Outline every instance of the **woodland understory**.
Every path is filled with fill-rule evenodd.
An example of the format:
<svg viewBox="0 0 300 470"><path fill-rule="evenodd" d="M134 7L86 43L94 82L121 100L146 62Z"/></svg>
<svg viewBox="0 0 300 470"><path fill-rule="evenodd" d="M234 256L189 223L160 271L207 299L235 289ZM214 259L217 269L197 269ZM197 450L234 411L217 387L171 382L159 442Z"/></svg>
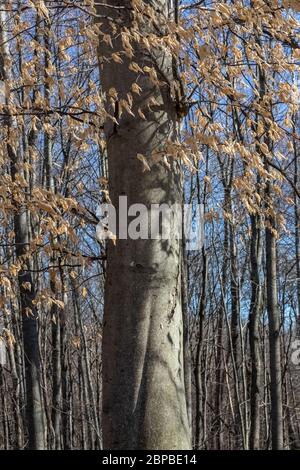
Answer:
<svg viewBox="0 0 300 470"><path fill-rule="evenodd" d="M300 449L300 117L299 112L300 0L73 0L0 0L0 449L190 449L209 450L232 449ZM203 242L199 250L186 250L185 240L123 240L113 235L105 241L99 237L99 204L111 202L116 206L119 195L126 195L130 204L172 203L201 205Z"/></svg>

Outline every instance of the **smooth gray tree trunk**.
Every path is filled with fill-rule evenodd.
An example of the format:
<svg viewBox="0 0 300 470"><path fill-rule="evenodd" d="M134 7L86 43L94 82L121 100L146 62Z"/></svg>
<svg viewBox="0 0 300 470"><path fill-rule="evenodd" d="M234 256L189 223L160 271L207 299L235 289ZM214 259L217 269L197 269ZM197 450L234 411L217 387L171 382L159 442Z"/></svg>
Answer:
<svg viewBox="0 0 300 470"><path fill-rule="evenodd" d="M20 305L22 317L22 328L24 349L26 392L26 412L28 436L28 442L27 447L36 450L43 450L45 445L44 440L43 409L40 386L40 358L38 338L38 324L37 311L33 302L35 295L34 287L27 253L29 242L29 213L24 205L18 202L13 200L16 208L16 212L14 218L14 226L16 249L16 257L22 261L22 267L18 274L18 281L20 293ZM7 82L12 82L11 72L7 64L9 56L8 44L5 29L8 25L8 18L3 9L0 13L0 78ZM15 150L9 142L10 132L14 124L8 109L5 119L5 124L7 131L7 152L10 160L12 181L15 181L16 175L20 171L18 167L23 161L19 150ZM6 97L6 104L10 104L10 95Z"/></svg>
<svg viewBox="0 0 300 470"><path fill-rule="evenodd" d="M267 306L269 325L270 370L270 375L271 381L270 385L271 399L271 414L272 436L272 450L283 450L283 421L282 398L282 383L281 362L280 339L280 316L278 304L277 289L276 245L276 238L272 230L275 230L275 225L273 220L271 220L272 228L266 227L266 275L267 297Z"/></svg>
<svg viewBox="0 0 300 470"><path fill-rule="evenodd" d="M262 288L260 282L260 273L262 252L261 247L261 237L260 218L256 215L251 215L251 229L252 227L250 254L251 272L251 300L249 316L249 341L251 364L251 380L250 403L250 421L249 446L250 450L258 450L260 446L260 405L262 398L261 362L259 344L259 332L260 316L262 312Z"/></svg>
<svg viewBox="0 0 300 470"><path fill-rule="evenodd" d="M168 240L118 239L115 245L109 241L108 250L108 264L106 285L103 342L103 445L107 449L190 449L191 442L185 394L181 278L182 242L174 237ZM115 114L119 124L107 120L105 127L108 154L110 197L113 204L118 208L118 196L127 195L129 205L140 202L149 208L152 203L182 204L182 186L179 164L172 163L170 169L163 162L151 163L152 152L161 152L161 156L165 155L166 142L175 136L175 106L167 82L159 88L152 84L147 75L140 73L137 82L142 89L140 96L135 95L133 110L133 116L124 111L121 117L117 114L121 99L126 97L137 77L136 73L128 70L130 59L123 55L121 64L105 60L123 48L119 37L113 40L113 49L100 39L100 69L102 89L107 94L112 87L119 93L114 112L109 106L108 111ZM134 42L134 60L141 68L154 66L160 79L173 80L172 60L169 55L153 48L151 54L138 42ZM109 4L115 7L121 5L122 9L99 7L98 13L113 18L124 26L130 27L132 19L131 1L109 0ZM168 15L168 1L148 1L147 4L155 8L163 23ZM148 159L152 171L145 171L137 156L138 152ZM144 26L143 34L157 32L148 20ZM102 18L102 32L111 33L109 23ZM158 103L150 109L147 106L147 100L154 97ZM139 115L138 108L144 113L146 120Z"/></svg>

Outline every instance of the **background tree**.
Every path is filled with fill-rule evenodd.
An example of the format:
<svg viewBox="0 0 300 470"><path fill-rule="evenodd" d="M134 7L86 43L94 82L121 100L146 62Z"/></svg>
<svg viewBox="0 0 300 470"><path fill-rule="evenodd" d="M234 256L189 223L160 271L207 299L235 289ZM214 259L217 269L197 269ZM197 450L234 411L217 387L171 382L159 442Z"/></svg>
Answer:
<svg viewBox="0 0 300 470"><path fill-rule="evenodd" d="M55 0L0 1L0 342L6 353L6 362L0 365L0 448L98 449L114 442L113 447L190 447L188 413L192 412L192 445L198 449L299 448L299 377L294 339L299 335L299 2L273 0L178 2L157 1L104 2ZM130 202L184 202L204 204L204 244L201 250L183 252L181 243L118 239L115 244L96 241L97 205L110 197L113 202L124 191ZM124 396L118 408L110 406L107 381L111 372L113 397ZM130 423L130 432L122 432L125 417ZM109 426L107 416L113 416L113 426ZM109 371L110 360L118 366ZM182 414L184 426L176 424Z"/></svg>

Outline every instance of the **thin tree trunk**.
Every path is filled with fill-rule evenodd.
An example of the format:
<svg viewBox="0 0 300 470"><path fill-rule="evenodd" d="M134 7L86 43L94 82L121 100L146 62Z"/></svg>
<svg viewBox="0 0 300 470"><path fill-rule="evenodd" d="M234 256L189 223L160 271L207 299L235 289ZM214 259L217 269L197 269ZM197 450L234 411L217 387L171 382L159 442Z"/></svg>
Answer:
<svg viewBox="0 0 300 470"><path fill-rule="evenodd" d="M279 450L283 449L283 425L282 402L282 389L281 366L280 339L280 320L277 293L277 278L276 255L276 237L274 233L275 227L274 219L270 218L266 230L266 275L267 297L267 306L269 325L270 371L271 383L271 411L272 433L272 450ZM268 182L268 188L267 193L270 194L270 186Z"/></svg>
<svg viewBox="0 0 300 470"><path fill-rule="evenodd" d="M271 424L272 450L279 450L283 449L284 442L283 431L282 388L281 358L280 335L280 315L278 303L277 280L277 261L276 238L276 222L274 214L274 195L272 192L272 184L268 178L265 188L266 215L265 226L266 287L267 301L267 308L269 328L269 346L270 368L271 419ZM260 89L260 98L263 99L266 93L266 81L265 72L258 66ZM266 170L269 173L271 169L267 157L261 154ZM270 152L272 151L272 146L269 138L265 137L265 142ZM268 124L264 123L267 129Z"/></svg>
<svg viewBox="0 0 300 470"><path fill-rule="evenodd" d="M28 439L28 448L33 449L44 449L43 409L42 404L40 386L40 360L38 336L38 327L37 310L33 303L34 297L34 287L30 270L30 264L27 253L29 242L29 214L26 207L15 201L17 211L14 220L14 227L16 247L16 255L22 266L18 274L22 320L22 328L24 349L25 367L26 391L26 408ZM4 30L5 20L5 15L3 9L0 13L0 41L1 45L0 56L0 75L4 81L11 82L10 72L6 65L9 57L9 53L7 47L6 35ZM7 139L7 150L11 165L11 172L12 180L14 181L18 172L19 154L20 150L15 150L17 147L17 141L14 148L10 142L11 137L10 133L13 126L13 122L8 110L6 117ZM7 98L7 105L10 101L10 97Z"/></svg>
<svg viewBox="0 0 300 470"><path fill-rule="evenodd" d="M261 263L261 245L260 222L259 216L251 215L251 227L252 231L251 236L250 257L251 269L251 301L249 317L249 340L251 364L251 380L250 403L250 423L249 446L250 450L255 450L259 449L260 441L260 414L261 388L261 364L259 346L259 326L262 303L262 296L259 271Z"/></svg>

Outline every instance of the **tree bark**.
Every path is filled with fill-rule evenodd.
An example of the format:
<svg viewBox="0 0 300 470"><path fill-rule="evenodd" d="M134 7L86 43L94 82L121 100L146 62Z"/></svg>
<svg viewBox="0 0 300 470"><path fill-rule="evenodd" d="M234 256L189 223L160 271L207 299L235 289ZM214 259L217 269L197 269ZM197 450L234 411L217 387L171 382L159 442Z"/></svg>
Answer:
<svg viewBox="0 0 300 470"><path fill-rule="evenodd" d="M38 327L37 310L33 303L34 297L34 287L30 269L30 263L27 252L29 243L29 214L25 206L14 200L16 207L16 214L14 217L14 226L16 249L16 256L20 261L22 267L18 274L18 278L22 319L22 328L24 349L25 367L26 393L26 411L28 435L28 448L38 450L44 449L44 439L43 410L40 386L40 360L38 336ZM12 82L11 72L6 65L9 57L9 52L7 48L6 34L4 29L5 21L5 15L4 11L0 11L0 41L1 45L0 56L0 78L8 82ZM14 148L10 142L11 137L10 134L13 127L13 121L8 109L5 121L7 132L7 152L10 160L12 181L15 181L20 161L19 150L15 150L17 147L17 141ZM6 105L10 105L10 96L8 96Z"/></svg>
<svg viewBox="0 0 300 470"><path fill-rule="evenodd" d="M250 423L249 446L250 450L258 450L260 442L260 409L259 409L261 397L261 364L259 346L259 325L262 306L262 294L260 282L261 249L260 218L256 215L251 215L251 226L252 230L250 252L251 274L251 300L249 318L249 341L251 364L251 380L250 403Z"/></svg>
<svg viewBox="0 0 300 470"><path fill-rule="evenodd" d="M166 240L134 240L127 238L108 243L108 258L103 335L103 448L116 449L190 449L191 443L185 394L184 373L183 331L181 296L181 240L173 238ZM174 137L175 106L171 99L169 84L157 88L144 73L139 76L138 83L142 90L133 107L134 116L124 113L118 117L118 125L106 121L105 128L107 147L111 201L118 210L118 197L125 194L128 198L128 207L135 203L142 203L149 209L152 203L182 204L182 186L178 163L173 163L169 169L161 162L151 163L151 155L155 152L165 154L167 140ZM122 54L122 65L106 60L113 53L123 49L120 39L113 39L113 49L100 40L100 54L104 57L100 71L103 91L107 94L112 86L118 93L118 100L125 98L138 76L127 69L131 60ZM172 60L168 53L152 49L151 54L137 41L134 45L134 60L141 68L154 66L160 75L172 82ZM123 5L121 10L100 8L101 14L120 19L123 26L131 27L132 23L131 2L113 0L108 3L113 6ZM146 3L155 9L163 31L163 24L168 15L168 0L153 0ZM151 166L151 171L143 171L143 166L137 158L138 153L145 155ZM151 21L147 21L142 34L157 33ZM150 109L146 105L150 98L155 98L157 104ZM111 33L109 22L104 20L103 32ZM144 113L146 120L139 115L138 108Z"/></svg>
<svg viewBox="0 0 300 470"><path fill-rule="evenodd" d="M272 450L279 450L283 449L283 422L282 399L281 357L280 348L280 320L277 295L277 279L276 256L276 237L274 234L275 227L273 218L268 220L270 226L266 226L266 275L267 297L267 306L269 326L269 342L271 389L271 402L272 446Z"/></svg>

